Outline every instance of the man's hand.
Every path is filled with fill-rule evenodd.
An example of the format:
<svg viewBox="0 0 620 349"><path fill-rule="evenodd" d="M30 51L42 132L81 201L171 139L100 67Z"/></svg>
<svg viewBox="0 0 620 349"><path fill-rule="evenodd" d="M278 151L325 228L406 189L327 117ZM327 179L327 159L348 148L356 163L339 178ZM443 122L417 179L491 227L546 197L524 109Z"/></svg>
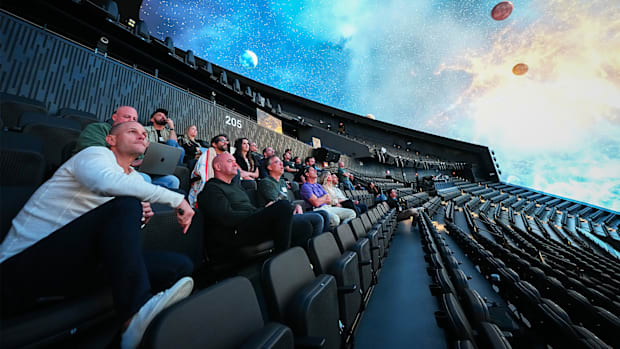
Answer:
<svg viewBox="0 0 620 349"><path fill-rule="evenodd" d="M166 118L166 120L167 124L170 129L174 129L174 123L172 119L170 118Z"/></svg>
<svg viewBox="0 0 620 349"><path fill-rule="evenodd" d="M185 235L188 229L191 224L192 219L195 213L187 201L184 199L180 205L176 208L176 212L177 218L179 224L182 228Z"/></svg>
<svg viewBox="0 0 620 349"><path fill-rule="evenodd" d="M359 202L358 200L354 200L353 202L356 206L357 204L358 206Z"/></svg>
<svg viewBox="0 0 620 349"><path fill-rule="evenodd" d="M268 207L272 205L275 201L270 201L264 206L267 207Z"/></svg>
<svg viewBox="0 0 620 349"><path fill-rule="evenodd" d="M299 205L295 205L295 207L293 213L295 215L299 214L303 214L303 210L301 206Z"/></svg>
<svg viewBox="0 0 620 349"><path fill-rule="evenodd" d="M323 199L323 203L328 204L328 205L331 204L331 199L329 195L330 194L326 194L322 197Z"/></svg>
<svg viewBox="0 0 620 349"><path fill-rule="evenodd" d="M142 222L143 225L147 224L151 218L152 217L154 216L154 212L152 210L149 202L141 202L142 206L142 211L143 215Z"/></svg>

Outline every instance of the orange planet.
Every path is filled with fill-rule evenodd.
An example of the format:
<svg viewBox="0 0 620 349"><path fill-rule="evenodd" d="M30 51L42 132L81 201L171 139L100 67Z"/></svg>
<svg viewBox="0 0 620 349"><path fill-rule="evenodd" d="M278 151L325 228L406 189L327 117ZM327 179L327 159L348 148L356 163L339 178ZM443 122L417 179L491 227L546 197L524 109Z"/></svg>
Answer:
<svg viewBox="0 0 620 349"><path fill-rule="evenodd" d="M523 75L527 73L529 69L528 65L523 63L517 63L512 69L513 74L519 76Z"/></svg>
<svg viewBox="0 0 620 349"><path fill-rule="evenodd" d="M500 21L505 19L509 17L513 10L513 4L509 1L503 1L499 3L492 9L491 13L491 17L495 20Z"/></svg>

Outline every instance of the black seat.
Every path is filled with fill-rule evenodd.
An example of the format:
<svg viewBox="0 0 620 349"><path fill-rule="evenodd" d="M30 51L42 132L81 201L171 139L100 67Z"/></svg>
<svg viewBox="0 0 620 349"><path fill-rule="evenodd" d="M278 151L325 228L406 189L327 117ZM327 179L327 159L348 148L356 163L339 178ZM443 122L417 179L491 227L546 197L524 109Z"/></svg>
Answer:
<svg viewBox="0 0 620 349"><path fill-rule="evenodd" d="M356 253L351 251L340 252L333 234L327 233L317 236L310 240L308 253L316 274L329 274L334 276L338 287L338 291L340 318L346 330L351 331L356 316L360 310L361 306L361 286L359 272L358 259Z"/></svg>
<svg viewBox="0 0 620 349"><path fill-rule="evenodd" d="M378 244L379 250L379 255L381 259L385 257L385 237L380 229L379 225L373 225L368 217L368 213L364 213L359 217L361 221L368 236L376 236Z"/></svg>
<svg viewBox="0 0 620 349"><path fill-rule="evenodd" d="M483 322L489 322L491 318L488 308L484 300L477 291L468 288L463 291L461 303L467 315L469 320L473 323L474 327L479 328Z"/></svg>
<svg viewBox="0 0 620 349"><path fill-rule="evenodd" d="M294 175L292 173L288 172L284 172L282 176L286 181L290 182L294 181Z"/></svg>
<svg viewBox="0 0 620 349"><path fill-rule="evenodd" d="M19 126L19 121L23 113L28 112L32 112L47 113L47 109L44 103L33 99L6 94L0 94L0 116L5 127L10 128L14 128Z"/></svg>
<svg viewBox="0 0 620 349"><path fill-rule="evenodd" d="M45 167L45 163L42 152L43 144L37 137L14 132L2 132L0 139L0 166L2 173L0 180L0 185L5 186L37 186L41 184L43 179Z"/></svg>
<svg viewBox="0 0 620 349"><path fill-rule="evenodd" d="M48 170L53 170L62 164L62 150L66 144L76 140L79 136L80 132L80 126L76 121L52 117L45 114L29 112L25 112L20 120L20 124L23 128L24 133L38 137L43 142L43 153L48 166Z"/></svg>
<svg viewBox="0 0 620 349"><path fill-rule="evenodd" d="M291 190L294 195L296 200L300 200L301 199L299 191L300 191L299 183L292 181L290 182Z"/></svg>
<svg viewBox="0 0 620 349"><path fill-rule="evenodd" d="M19 133L9 132L2 132L0 139L0 196L2 200L0 236L0 241L3 240L11 226L11 222L37 188L42 182L45 168L45 164L41 150L42 144L37 138Z"/></svg>
<svg viewBox="0 0 620 349"><path fill-rule="evenodd" d="M336 228L335 237L342 253L347 250L356 252L358 260L359 271L361 287L364 294L368 291L372 282L372 259L369 240L366 238L362 238L356 241L355 237L348 224L341 224Z"/></svg>
<svg viewBox="0 0 620 349"><path fill-rule="evenodd" d="M192 261L195 268L199 268L204 261L204 218L200 210L196 210L190 227L185 235L178 223L175 210L165 205L159 204L152 204L151 206L155 214L142 230L142 244L144 249L149 250L156 250L176 252L187 255Z"/></svg>
<svg viewBox="0 0 620 349"><path fill-rule="evenodd" d="M570 346L579 343L579 335L575 332L574 325L566 312L551 300L543 298L537 307L535 318L539 321L539 325L535 327L539 333L544 335L549 344L563 346Z"/></svg>
<svg viewBox="0 0 620 349"><path fill-rule="evenodd" d="M474 332L457 299L453 293L443 293L440 298L441 308L442 310L435 313L435 318L439 326L447 331L449 335L454 341L459 340L468 340L475 344L474 336Z"/></svg>
<svg viewBox="0 0 620 349"><path fill-rule="evenodd" d="M379 247L378 233L379 232L375 231L370 234L367 234L362 222L360 218L358 217L349 222L352 230L358 240L362 238L366 238L369 240L371 255L372 265L372 269L375 276L381 264L380 245Z"/></svg>
<svg viewBox="0 0 620 349"><path fill-rule="evenodd" d="M457 292L445 269L446 268L435 269L432 275L434 283L429 286L431 293L436 296L439 296L446 293L452 293L455 297L458 296Z"/></svg>
<svg viewBox="0 0 620 349"><path fill-rule="evenodd" d="M248 279L241 277L235 277L221 282L183 300L160 313L149 326L144 337L144 348L211 348L215 349L240 348L293 348L293 336L291 330L284 325L272 322L265 324L263 320L259 305L253 288Z"/></svg>
<svg viewBox="0 0 620 349"><path fill-rule="evenodd" d="M112 294L107 288L95 294L80 297L76 299L64 300L59 300L50 304L43 304L38 309L12 317L4 318L0 322L0 347L5 348L38 347L50 347L74 335L83 333L87 330L112 319L115 315L113 308Z"/></svg>
<svg viewBox="0 0 620 349"><path fill-rule="evenodd" d="M620 328L620 319L610 312L603 308L592 305L585 296L573 290L566 290L567 300L566 309L570 314L584 323L584 326L591 330L602 339L613 346L617 346L620 340L617 335Z"/></svg>
<svg viewBox="0 0 620 349"><path fill-rule="evenodd" d="M300 247L294 247L267 260L263 266L261 276L266 298L272 318L287 325L293 330L296 346L302 346L323 347L327 349L339 348L341 342L340 337L337 288L336 281L333 276L324 274L315 277L308 258L304 250Z"/></svg>
<svg viewBox="0 0 620 349"><path fill-rule="evenodd" d="M189 191L190 187L190 170L185 166L176 166L174 173L174 175L178 178L180 182L179 189L183 191L186 195Z"/></svg>
<svg viewBox="0 0 620 349"><path fill-rule="evenodd" d="M241 186L246 190L252 190L256 191L257 189L257 182L254 180L241 180Z"/></svg>
<svg viewBox="0 0 620 349"><path fill-rule="evenodd" d="M60 118L64 118L73 120L79 123L80 127L82 130L91 123L95 123L99 121L96 115L91 113L86 112L74 109L64 108L59 110L57 114Z"/></svg>
<svg viewBox="0 0 620 349"><path fill-rule="evenodd" d="M512 348L508 340L504 334L497 325L487 322L482 322L477 339L478 343L481 348L506 349Z"/></svg>

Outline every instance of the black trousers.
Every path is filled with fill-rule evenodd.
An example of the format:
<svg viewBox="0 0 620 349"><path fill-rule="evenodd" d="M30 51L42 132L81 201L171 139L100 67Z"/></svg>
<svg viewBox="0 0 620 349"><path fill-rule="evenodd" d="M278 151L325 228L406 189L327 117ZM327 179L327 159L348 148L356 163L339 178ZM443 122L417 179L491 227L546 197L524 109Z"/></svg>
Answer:
<svg viewBox="0 0 620 349"><path fill-rule="evenodd" d="M170 252L143 252L141 247L140 222L142 215L142 206L136 198L118 197L84 214L23 251L0 264L0 287L3 315L8 315L25 312L37 306L41 298L56 297L70 298L79 296L108 285L111 287L117 313L122 321L130 318L155 292L168 287L181 277L190 275L193 271L193 264L187 256Z"/></svg>
<svg viewBox="0 0 620 349"><path fill-rule="evenodd" d="M250 216L241 223L237 228L237 235L235 238L236 243L240 246L256 244L269 240L274 240L275 250L281 252L289 248L291 244L291 237L292 215L293 208L289 201L284 200L280 200Z"/></svg>

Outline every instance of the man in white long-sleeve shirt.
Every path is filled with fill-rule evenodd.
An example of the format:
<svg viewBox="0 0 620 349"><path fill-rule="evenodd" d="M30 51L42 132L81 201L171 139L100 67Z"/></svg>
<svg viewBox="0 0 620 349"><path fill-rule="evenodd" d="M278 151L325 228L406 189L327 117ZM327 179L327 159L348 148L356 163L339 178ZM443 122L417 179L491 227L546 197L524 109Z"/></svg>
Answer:
<svg viewBox="0 0 620 349"><path fill-rule="evenodd" d="M111 286L117 312L125 323L121 344L123 348L137 347L148 324L159 311L190 294L194 284L190 277L178 278L191 274L193 267L186 256L170 252L148 257L157 264L166 263L170 285L177 281L170 289L154 295L140 241L140 220L148 220L153 214L149 203L166 204L176 209L178 221L185 233L191 223L194 212L182 195L159 186L146 183L129 164L148 147L144 126L131 121L115 125L105 139L109 147L89 147L78 153L61 166L54 176L37 190L12 222L12 227L0 247L0 280L3 315L27 310L35 304L38 298L50 296L77 296L105 283ZM97 270L102 264L105 278Z"/></svg>

